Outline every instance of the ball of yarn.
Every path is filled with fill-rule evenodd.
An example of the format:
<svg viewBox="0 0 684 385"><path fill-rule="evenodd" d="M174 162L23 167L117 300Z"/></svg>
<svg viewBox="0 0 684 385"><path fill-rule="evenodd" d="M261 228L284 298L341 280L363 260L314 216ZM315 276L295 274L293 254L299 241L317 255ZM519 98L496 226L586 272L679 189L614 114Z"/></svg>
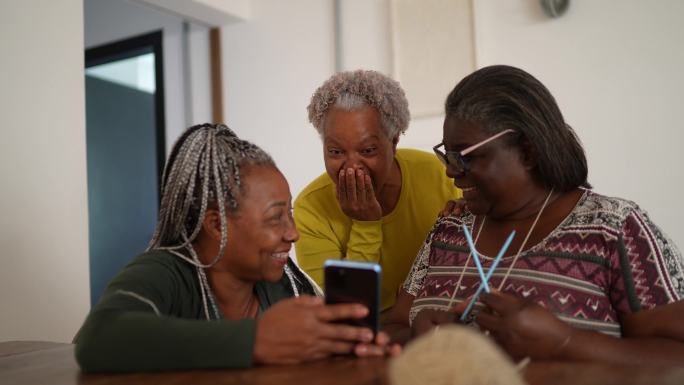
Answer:
<svg viewBox="0 0 684 385"><path fill-rule="evenodd" d="M395 358L390 363L389 370L390 384L395 385L420 385L424 384L437 385L521 385L525 384L513 363L505 353L488 338L472 328L455 325L441 325L439 328L412 342L406 347L401 355Z"/></svg>

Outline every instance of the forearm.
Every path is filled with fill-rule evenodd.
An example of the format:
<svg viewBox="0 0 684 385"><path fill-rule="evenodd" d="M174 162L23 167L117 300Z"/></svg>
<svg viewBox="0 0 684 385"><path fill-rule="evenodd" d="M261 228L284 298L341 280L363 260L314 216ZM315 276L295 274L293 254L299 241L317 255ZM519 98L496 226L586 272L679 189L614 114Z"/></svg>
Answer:
<svg viewBox="0 0 684 385"><path fill-rule="evenodd" d="M639 365L682 365L684 361L684 343L671 339L654 337L636 338L617 338L596 332L582 330L574 328L571 334L569 342L553 357L557 359L580 361L592 361L616 364Z"/></svg>
<svg viewBox="0 0 684 385"><path fill-rule="evenodd" d="M255 333L255 320L233 321L211 321L182 319L141 312L101 312L90 315L80 332L76 344L76 358L83 370L89 372L110 372L151 371L177 369L247 367L252 365L252 356Z"/></svg>
<svg viewBox="0 0 684 385"><path fill-rule="evenodd" d="M681 321L684 319L684 301L680 300L669 304L658 306L652 309L636 312L623 317L622 328L623 334L632 337L653 337L670 338L684 343L684 322Z"/></svg>

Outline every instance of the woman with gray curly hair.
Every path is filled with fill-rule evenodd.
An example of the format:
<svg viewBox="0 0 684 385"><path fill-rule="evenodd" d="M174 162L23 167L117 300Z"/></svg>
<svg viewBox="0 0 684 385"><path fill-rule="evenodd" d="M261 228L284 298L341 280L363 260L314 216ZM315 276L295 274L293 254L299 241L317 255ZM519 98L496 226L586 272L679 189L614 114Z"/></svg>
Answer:
<svg viewBox="0 0 684 385"><path fill-rule="evenodd" d="M300 194L295 202L295 220L302 238L295 244L299 265L321 285L324 260L332 258L380 263L383 270L381 296L383 312L393 306L397 291L407 274L421 244L445 203L459 196L459 192L445 174L445 169L434 154L410 149L397 149L400 135L407 130L410 117L406 97L398 82L376 71L359 70L335 74L316 90L308 107L309 119L322 138L326 172L310 183Z"/></svg>

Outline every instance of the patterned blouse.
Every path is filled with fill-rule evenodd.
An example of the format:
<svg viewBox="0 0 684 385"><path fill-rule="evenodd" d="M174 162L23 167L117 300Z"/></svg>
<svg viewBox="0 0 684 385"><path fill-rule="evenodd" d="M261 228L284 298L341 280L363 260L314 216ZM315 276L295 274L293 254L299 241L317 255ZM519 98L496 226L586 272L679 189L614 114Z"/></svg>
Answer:
<svg viewBox="0 0 684 385"><path fill-rule="evenodd" d="M586 190L574 209L563 222L539 243L523 252L514 265L502 291L525 298L542 306L573 326L617 336L621 335L620 319L623 315L676 301L684 296L684 262L680 253L671 240L651 222L646 213L634 203L623 199L608 197ZM460 286L451 305L455 306L475 293L481 282L472 258L464 271L463 266L470 253L460 225L464 223L472 229L474 217L470 212L458 217L439 218L425 241L403 286L404 290L415 297L410 313L411 324L419 311L426 308L447 310L455 287L462 275ZM490 282L491 288L498 286L515 256L503 257ZM481 254L482 267L487 271L494 258ZM483 306L479 304L475 308L476 313Z"/></svg>

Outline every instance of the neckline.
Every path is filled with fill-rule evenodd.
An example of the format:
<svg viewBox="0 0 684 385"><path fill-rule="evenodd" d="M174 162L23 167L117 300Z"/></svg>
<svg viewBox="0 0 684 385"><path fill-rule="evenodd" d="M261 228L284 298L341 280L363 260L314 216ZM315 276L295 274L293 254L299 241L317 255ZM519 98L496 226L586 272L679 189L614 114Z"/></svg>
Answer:
<svg viewBox="0 0 684 385"><path fill-rule="evenodd" d="M557 232L560 231L571 218L577 209L579 207L585 202L591 190L587 189L581 188L583 190L582 194L566 217L557 225L541 240L537 243L532 245L525 250L523 250L519 253L521 257L525 256L534 250L540 248L547 243L550 238ZM502 261L507 261L515 258L517 253L502 257ZM495 258L478 252L480 258L488 260L492 260ZM472 216L474 222L477 216Z"/></svg>

